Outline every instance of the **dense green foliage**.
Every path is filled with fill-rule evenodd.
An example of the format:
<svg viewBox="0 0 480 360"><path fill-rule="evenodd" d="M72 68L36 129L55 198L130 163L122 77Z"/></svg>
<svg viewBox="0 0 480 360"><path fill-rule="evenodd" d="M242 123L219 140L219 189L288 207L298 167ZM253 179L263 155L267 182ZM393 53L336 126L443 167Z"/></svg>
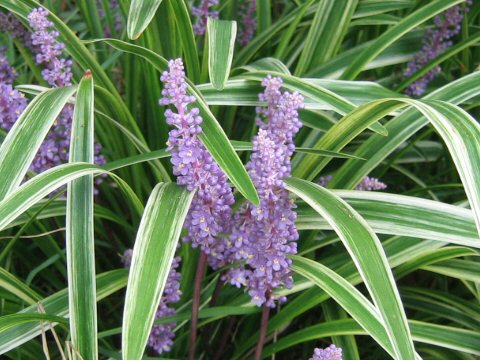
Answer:
<svg viewBox="0 0 480 360"><path fill-rule="evenodd" d="M258 202L258 194L245 168L255 133L255 112L263 78L269 74L282 78L286 90L300 92L306 103L299 115L304 125L295 139L297 149L292 159L292 177L285 182L297 205L298 254L293 256L294 288L277 290L289 300L271 311L262 357L280 359L309 359L315 347L323 348L332 343L343 349L344 359L416 359L475 360L480 354L480 124L480 46L480 2L474 0L462 21L461 30L448 49L409 76L403 75L408 62L421 50L423 36L433 25L435 16L456 5L465 6L463 0L256 0L257 30L247 46L238 43L245 0L219 0L219 21L208 20L206 35L194 35L190 0L119 0L119 8L111 9L109 0L55 0L0 0L0 11L11 13L27 27L27 15L36 7L45 6L73 63L74 85L49 90L30 51L4 31L0 35L8 59L19 75L14 83L31 101L9 134L0 129L0 354L10 359L38 359L44 356L82 358L140 359L144 351L151 324L178 243L182 295L173 317L157 320L157 324L176 321L174 346L162 358L185 359L188 353L192 299L199 251L178 240L193 194L176 185L166 145L169 128L165 121L164 107L157 104L163 87L159 78L169 59L183 57L191 93L203 119L201 140L235 187L236 207L244 201ZM250 359L258 342L262 308L253 305L246 291L218 281L222 272L209 270L202 281L196 359ZM33 176L28 167L63 106L74 101L70 162ZM441 70L421 97L408 97L403 90L440 64ZM389 186L382 192L353 190L368 175L379 179ZM136 244L131 271L124 270L120 255ZM94 141L101 143L106 165L93 165ZM318 185L319 177L333 175L326 188ZM94 196L94 176L102 179ZM147 346L144 357L155 357Z"/></svg>

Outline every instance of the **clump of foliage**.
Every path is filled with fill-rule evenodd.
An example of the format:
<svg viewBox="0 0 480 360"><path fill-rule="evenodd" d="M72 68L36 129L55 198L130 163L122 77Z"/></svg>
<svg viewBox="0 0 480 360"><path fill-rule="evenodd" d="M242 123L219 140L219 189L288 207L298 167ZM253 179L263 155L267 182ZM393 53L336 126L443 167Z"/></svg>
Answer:
<svg viewBox="0 0 480 360"><path fill-rule="evenodd" d="M187 359L474 359L480 355L479 263L480 233L480 126L477 120L480 95L480 3L475 1L265 0L97 0L95 6L85 1L0 0L0 308L0 353L7 358L122 359L160 358Z"/></svg>

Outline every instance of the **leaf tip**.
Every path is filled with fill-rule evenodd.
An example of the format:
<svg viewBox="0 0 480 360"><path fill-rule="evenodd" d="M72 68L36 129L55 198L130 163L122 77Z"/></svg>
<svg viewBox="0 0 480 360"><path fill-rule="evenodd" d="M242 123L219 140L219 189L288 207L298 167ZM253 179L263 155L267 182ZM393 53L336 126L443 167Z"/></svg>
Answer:
<svg viewBox="0 0 480 360"><path fill-rule="evenodd" d="M89 79L93 77L93 75L92 71L88 69L88 70L85 71L84 76L85 79Z"/></svg>

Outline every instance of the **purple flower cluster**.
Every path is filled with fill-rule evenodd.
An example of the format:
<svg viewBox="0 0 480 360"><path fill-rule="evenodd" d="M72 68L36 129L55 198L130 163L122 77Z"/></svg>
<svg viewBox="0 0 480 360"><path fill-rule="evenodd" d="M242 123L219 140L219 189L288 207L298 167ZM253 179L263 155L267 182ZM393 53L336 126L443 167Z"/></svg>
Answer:
<svg viewBox="0 0 480 360"><path fill-rule="evenodd" d="M258 135L254 138L251 158L247 168L260 197L260 205L245 204L234 216L231 236L229 242L234 259L245 261L245 267L235 268L226 275L230 283L239 287L245 284L254 304L260 306L265 303L270 307L275 307L275 300L286 301L285 297L275 298L271 290L280 287L291 288L293 282L289 266L291 262L287 255L296 254L298 234L294 223L296 219L295 206L286 189L283 179L291 174L290 158L295 148L293 138L302 125L298 117L298 109L303 107L303 98L297 93L281 92L282 79L267 76L262 83L266 90L259 97L261 102L267 102L267 109L257 108L257 123L260 127Z"/></svg>
<svg viewBox="0 0 480 360"><path fill-rule="evenodd" d="M218 19L218 15L219 15L218 11L214 11L210 10L211 5L212 6L218 5L218 0L201 0L199 6L192 6L192 15L197 17L197 21L193 28L195 35L202 35L205 33L207 22L207 18L209 17L214 19Z"/></svg>
<svg viewBox="0 0 480 360"><path fill-rule="evenodd" d="M118 0L110 0L109 5L110 11L114 14L113 19L113 26L116 33L121 32L123 24L119 5ZM98 12L101 19L105 18L105 12L103 8L102 9L102 4L101 0L97 0L96 3L99 10ZM109 24L105 24L104 31L106 37L112 37L112 31Z"/></svg>
<svg viewBox="0 0 480 360"><path fill-rule="evenodd" d="M35 59L38 64L43 66L42 77L53 87L71 86L72 70L71 72L72 61L61 57L65 45L57 40L59 33L53 28L54 24L46 18L49 14L47 10L43 8L35 8L28 16L29 23L34 31L31 36L32 44L32 48L36 55Z"/></svg>
<svg viewBox="0 0 480 360"><path fill-rule="evenodd" d="M15 69L11 67L5 54L4 53L4 48L0 47L0 84L12 84L15 79L17 75Z"/></svg>
<svg viewBox="0 0 480 360"><path fill-rule="evenodd" d="M328 347L324 349L315 348L312 357L308 360L342 360L342 349L337 347L333 344Z"/></svg>
<svg viewBox="0 0 480 360"><path fill-rule="evenodd" d="M366 191L370 191L383 190L387 188L387 185L376 178L366 176L362 180L355 188L355 190ZM326 187L331 180L332 180L332 175L329 175L325 176L319 177L318 184L324 187Z"/></svg>
<svg viewBox="0 0 480 360"><path fill-rule="evenodd" d="M173 172L177 177L177 183L185 187L190 191L197 190L185 222L188 234L183 241L191 241L193 247L200 246L203 252L208 255L209 264L215 269L223 266L228 262L224 255L225 241L220 235L229 232L231 212L231 206L234 202L232 190L227 182L227 177L210 155L197 136L202 132L200 125L203 119L199 116L199 109L195 107L188 109L189 105L195 101L195 97L187 95L187 87L183 64L180 58L169 62L169 71L163 72L161 79L164 84L162 92L163 98L159 100L161 105L171 105L177 110L166 109L165 114L167 123L174 127L169 133L169 138L167 144L172 156Z"/></svg>
<svg viewBox="0 0 480 360"><path fill-rule="evenodd" d="M180 287L180 281L181 275L177 270L181 261L180 257L175 257L173 260L161 298L155 316L156 320L175 315L175 309L168 305L178 302L180 299L181 294ZM154 324L148 339L148 345L158 354L170 351L173 344L173 340L175 336L174 329L177 323L173 322L172 323L160 324ZM122 261L125 267L129 268L131 264L131 260L133 252L132 249L127 249L122 256Z"/></svg>
<svg viewBox="0 0 480 360"><path fill-rule="evenodd" d="M251 41L255 32L257 24L257 20L255 16L256 6L256 0L247 0L243 5L242 11L243 15L242 16L242 26L239 38L240 45L245 46Z"/></svg>
<svg viewBox="0 0 480 360"><path fill-rule="evenodd" d="M12 84L17 75L14 69L10 65L5 55L2 51L4 49L0 49L0 127L7 131L11 129L14 124L27 105L27 101L23 94L22 94L13 88Z"/></svg>
<svg viewBox="0 0 480 360"><path fill-rule="evenodd" d="M435 17L434 21L435 27L426 31L423 41L423 45L421 51L407 65L407 67L403 74L405 78L413 74L437 57L454 43L450 39L459 33L461 29L461 22L465 13L468 8L462 5L458 5L448 9L442 14ZM405 89L405 93L412 96L421 96L425 91L427 86L441 71L440 66L436 66L421 78L411 84Z"/></svg>
<svg viewBox="0 0 480 360"><path fill-rule="evenodd" d="M13 39L17 39L20 43L29 48L31 47L31 42L30 35L25 27L10 13L6 13L0 12L0 28L4 32L10 34Z"/></svg>
<svg viewBox="0 0 480 360"><path fill-rule="evenodd" d="M27 105L27 102L23 94L14 89L11 84L6 84L0 83L0 127L8 132L13 126L16 121Z"/></svg>
<svg viewBox="0 0 480 360"><path fill-rule="evenodd" d="M31 35L31 50L36 54L35 59L38 64L44 67L42 74L43 78L53 87L71 86L72 72L71 68L72 61L61 57L65 46L65 45L57 40L59 33L53 28L54 24L47 18L49 14L47 10L42 8L35 8L28 16L29 23L34 31ZM68 161L73 110L73 104L67 104L60 114L51 130L48 134L37 155L32 164L32 170L38 173L55 166ZM97 143L94 148L95 162L98 166L105 163L104 157L100 154L101 146ZM95 181L98 185L101 181L100 177Z"/></svg>

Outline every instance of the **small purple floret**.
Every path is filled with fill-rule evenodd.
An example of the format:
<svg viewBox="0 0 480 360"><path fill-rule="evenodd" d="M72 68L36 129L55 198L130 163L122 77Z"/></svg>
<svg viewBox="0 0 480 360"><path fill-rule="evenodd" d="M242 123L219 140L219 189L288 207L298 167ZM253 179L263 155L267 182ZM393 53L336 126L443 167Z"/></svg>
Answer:
<svg viewBox="0 0 480 360"><path fill-rule="evenodd" d="M370 191L383 190L387 188L387 185L376 178L365 176L361 181L355 188L355 190L366 191ZM328 176L323 176L318 179L317 183L322 186L324 187L328 186L328 183L334 178L330 175L326 175Z"/></svg>
<svg viewBox="0 0 480 360"><path fill-rule="evenodd" d="M342 354L342 349L337 347L333 344L328 347L324 349L315 348L312 357L308 360L341 360L343 359Z"/></svg>

